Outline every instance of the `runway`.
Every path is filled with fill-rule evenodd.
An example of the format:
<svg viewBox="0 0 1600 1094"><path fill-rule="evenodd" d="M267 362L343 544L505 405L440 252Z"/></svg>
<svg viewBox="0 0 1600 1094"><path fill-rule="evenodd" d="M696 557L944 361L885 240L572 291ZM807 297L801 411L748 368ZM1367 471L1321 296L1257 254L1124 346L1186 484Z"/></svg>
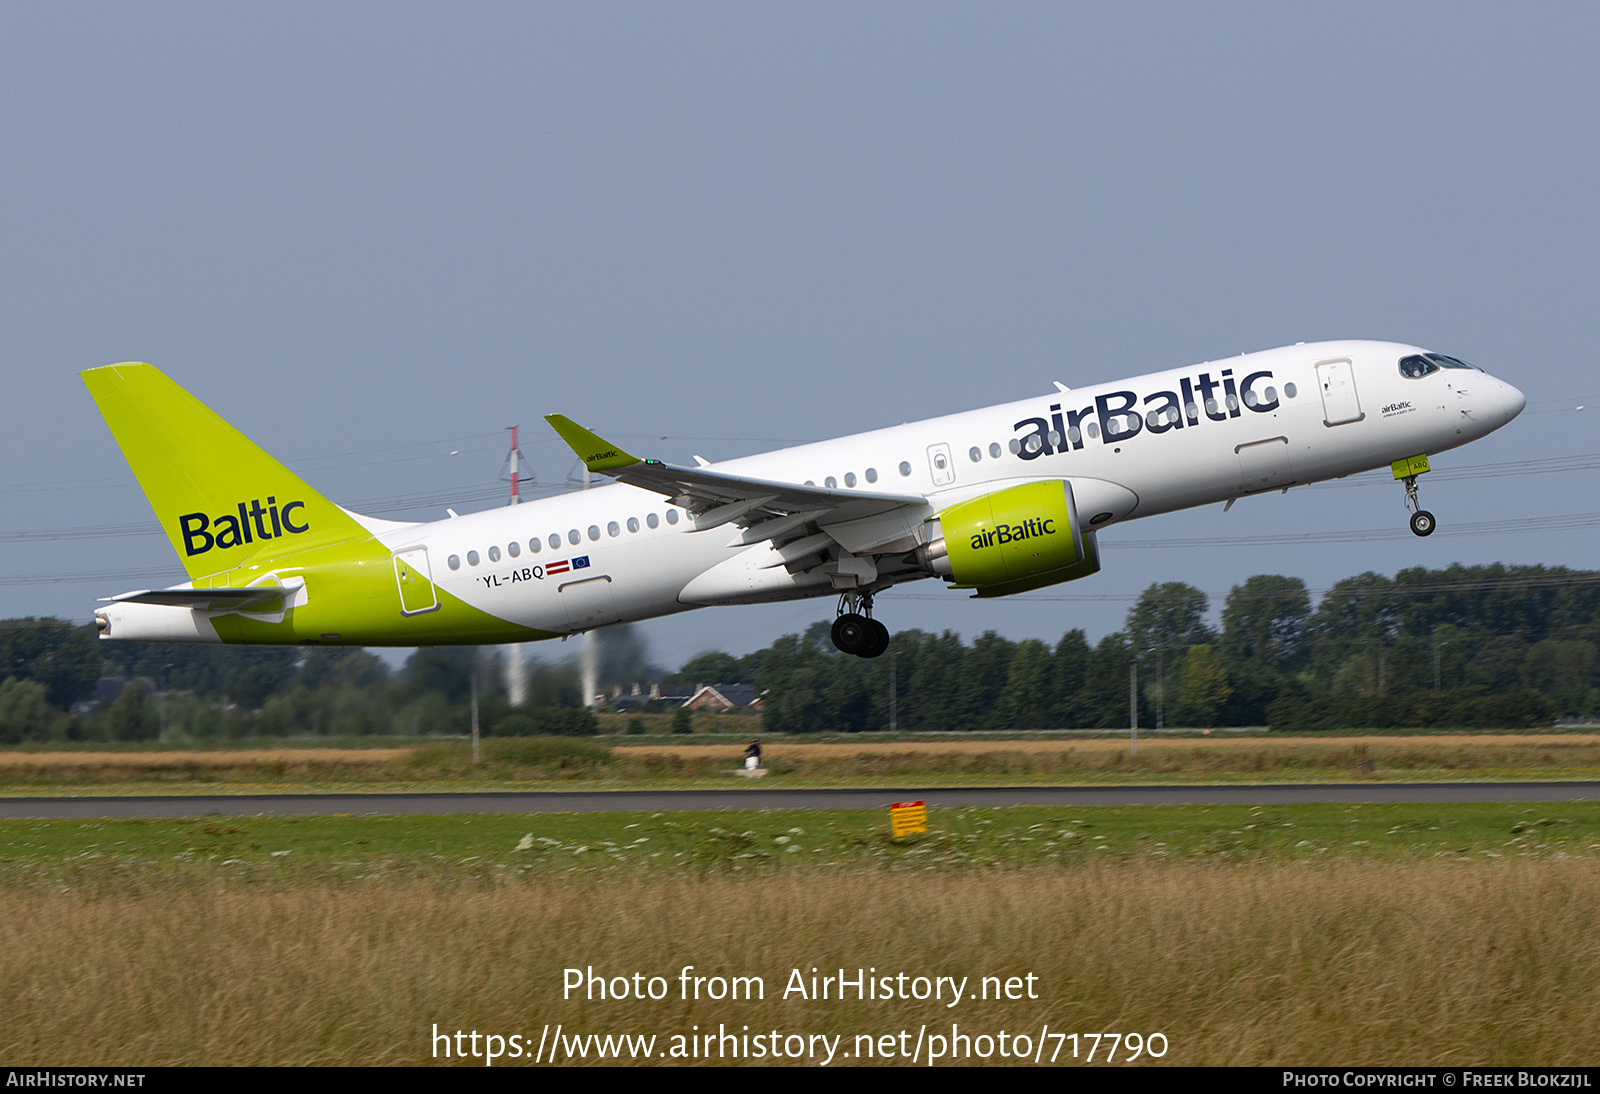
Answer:
<svg viewBox="0 0 1600 1094"><path fill-rule="evenodd" d="M591 791L381 794L21 797L0 798L0 819L154 818L216 815L233 816L524 814L560 812L687 811L769 809L877 809L897 801L922 799L931 807L1043 805L1057 807L1204 804L1388 803L1563 802L1600 800L1600 781L1569 782L1268 784L1260 785L1195 785L959 788L917 787L877 790L845 789L759 789L595 792Z"/></svg>

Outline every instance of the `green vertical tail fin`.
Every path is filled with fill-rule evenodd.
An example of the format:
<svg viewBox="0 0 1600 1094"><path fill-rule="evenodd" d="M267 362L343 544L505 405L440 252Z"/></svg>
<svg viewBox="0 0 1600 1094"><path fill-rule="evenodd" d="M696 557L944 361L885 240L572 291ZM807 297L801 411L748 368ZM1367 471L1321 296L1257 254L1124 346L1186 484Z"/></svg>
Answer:
<svg viewBox="0 0 1600 1094"><path fill-rule="evenodd" d="M359 523L148 363L124 363L84 371L81 375L191 579L231 569L260 554L272 557L327 543L364 537L369 534Z"/></svg>

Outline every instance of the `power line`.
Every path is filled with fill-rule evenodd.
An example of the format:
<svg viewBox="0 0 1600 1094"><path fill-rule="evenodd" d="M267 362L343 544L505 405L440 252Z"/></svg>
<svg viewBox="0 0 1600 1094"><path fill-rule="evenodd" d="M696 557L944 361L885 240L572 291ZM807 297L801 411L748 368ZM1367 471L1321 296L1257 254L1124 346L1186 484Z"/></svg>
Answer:
<svg viewBox="0 0 1600 1094"><path fill-rule="evenodd" d="M1429 472L1423 482L1438 482L1507 477L1534 474L1551 474L1572 471L1592 470L1600 468L1600 453L1440 468ZM1342 478L1308 484L1315 489L1362 487L1390 483L1391 479L1383 468Z"/></svg>
<svg viewBox="0 0 1600 1094"><path fill-rule="evenodd" d="M1567 571L1507 578L1498 578L1473 581L1415 583L1383 578L1385 585L1352 587L1336 585L1328 588L1303 590L1308 598L1325 597L1335 593L1354 598L1400 597L1444 593L1478 592L1520 588L1587 586L1600 584L1600 571ZM1041 595L1020 594L1030 601L1069 602L1127 602L1143 599L1147 590L1136 593L1073 594L1057 593ZM1274 599L1287 595L1294 595L1297 590L1270 590L1258 593L1247 592L1240 585L1220 599ZM928 593L894 593L895 600L949 600L948 596ZM1220 594L1206 593L1207 599L1218 599Z"/></svg>
<svg viewBox="0 0 1600 1094"><path fill-rule="evenodd" d="M1275 545L1303 545L1360 541L1407 540L1412 537L1408 529L1398 528L1356 529L1224 537L1176 537L1160 539L1106 539L1106 547L1116 549L1169 549L1214 546ZM1534 531L1557 531L1581 529L1600 525L1600 513L1581 513L1525 518L1517 518L1439 526L1438 532L1447 538L1507 534Z"/></svg>

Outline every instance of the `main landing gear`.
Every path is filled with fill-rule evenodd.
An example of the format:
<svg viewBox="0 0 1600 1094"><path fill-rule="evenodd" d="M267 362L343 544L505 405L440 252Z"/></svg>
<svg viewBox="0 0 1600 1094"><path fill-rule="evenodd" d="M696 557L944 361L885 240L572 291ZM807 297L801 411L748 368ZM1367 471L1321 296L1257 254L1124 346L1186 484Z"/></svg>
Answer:
<svg viewBox="0 0 1600 1094"><path fill-rule="evenodd" d="M886 626L872 617L872 594L850 590L841 595L838 607L838 616L831 629L831 640L841 652L867 658L874 658L887 651L890 641L890 634Z"/></svg>
<svg viewBox="0 0 1600 1094"><path fill-rule="evenodd" d="M1416 479L1417 475L1413 474L1403 478L1407 493L1406 505L1412 512L1409 522L1411 531L1420 538L1432 534L1436 527L1436 522L1432 513L1420 508Z"/></svg>

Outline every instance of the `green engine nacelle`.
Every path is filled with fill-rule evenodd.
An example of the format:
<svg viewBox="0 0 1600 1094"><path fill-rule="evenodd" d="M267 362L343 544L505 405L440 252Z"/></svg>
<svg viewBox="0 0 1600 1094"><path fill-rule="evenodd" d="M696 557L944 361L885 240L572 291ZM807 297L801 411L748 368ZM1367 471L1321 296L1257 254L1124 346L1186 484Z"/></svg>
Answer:
<svg viewBox="0 0 1600 1094"><path fill-rule="evenodd" d="M1007 595L1091 575L1100 569L1094 533L1084 530L1078 521L1070 483L1062 480L1023 484L949 507L931 523L929 542L919 549L918 558L926 568L952 581L953 587L974 589L980 598Z"/></svg>

